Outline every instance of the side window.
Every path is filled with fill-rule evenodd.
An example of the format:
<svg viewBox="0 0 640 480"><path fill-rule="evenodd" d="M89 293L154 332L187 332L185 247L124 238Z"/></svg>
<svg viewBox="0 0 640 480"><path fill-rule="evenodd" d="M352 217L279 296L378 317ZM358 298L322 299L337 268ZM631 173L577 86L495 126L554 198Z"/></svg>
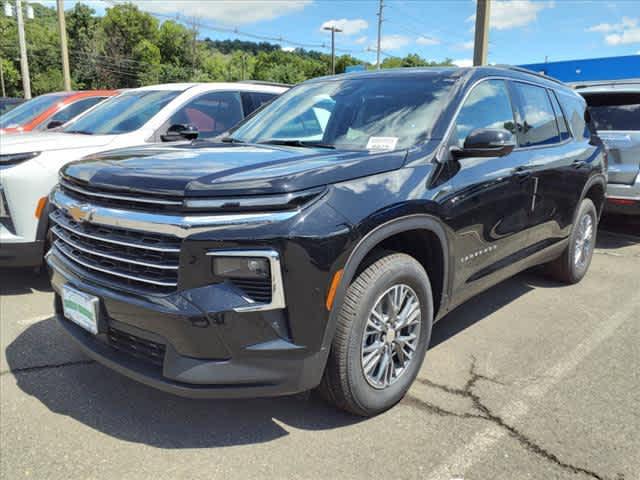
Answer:
<svg viewBox="0 0 640 480"><path fill-rule="evenodd" d="M550 90L548 92L551 99L553 108L556 115L556 119L559 129L561 142L571 137L567 122L562 109L557 99L555 92Z"/></svg>
<svg viewBox="0 0 640 480"><path fill-rule="evenodd" d="M515 125L512 107L507 87L503 80L486 80L475 86L465 101L457 117L452 140L452 145L462 147L466 138L473 130L481 128L499 128L508 130L515 134Z"/></svg>
<svg viewBox="0 0 640 480"><path fill-rule="evenodd" d="M243 112L241 100L239 94L231 92L212 92L193 99L183 106L172 115L168 123L167 127L177 124L189 124L195 126L199 132L199 138L212 138L226 131L240 121L243 117Z"/></svg>
<svg viewBox="0 0 640 480"><path fill-rule="evenodd" d="M106 97L91 97L89 98L81 99L69 105L65 108L58 112L50 118L47 124L53 121L58 121L64 123L74 118L103 100Z"/></svg>
<svg viewBox="0 0 640 480"><path fill-rule="evenodd" d="M590 139L590 131L586 119L586 103L580 96L562 93L558 97L569 122L573 135L577 139Z"/></svg>
<svg viewBox="0 0 640 480"><path fill-rule="evenodd" d="M242 103L245 117L249 115L259 108L268 103L277 95L268 93L248 92L243 92L241 95L242 99Z"/></svg>
<svg viewBox="0 0 640 480"><path fill-rule="evenodd" d="M560 139L560 135L556 121L555 114L552 108L546 89L538 86L516 82L512 82L513 88L517 102L519 116L518 123L518 137L520 146L525 147L544 145L559 143Z"/></svg>

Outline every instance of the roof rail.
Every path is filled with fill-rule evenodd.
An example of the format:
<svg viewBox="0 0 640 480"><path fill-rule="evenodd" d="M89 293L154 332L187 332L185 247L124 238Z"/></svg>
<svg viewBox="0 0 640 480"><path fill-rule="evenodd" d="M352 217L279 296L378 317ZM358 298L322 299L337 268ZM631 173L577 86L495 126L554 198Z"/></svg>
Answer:
<svg viewBox="0 0 640 480"><path fill-rule="evenodd" d="M258 85L271 86L281 87L285 87L289 88L294 86L290 84L274 82L257 80L238 80L237 83L242 83Z"/></svg>
<svg viewBox="0 0 640 480"><path fill-rule="evenodd" d="M568 86L560 80L540 72L538 72L522 67L510 65L497 65L495 66L518 72L533 75L547 80L553 82L566 86Z"/></svg>

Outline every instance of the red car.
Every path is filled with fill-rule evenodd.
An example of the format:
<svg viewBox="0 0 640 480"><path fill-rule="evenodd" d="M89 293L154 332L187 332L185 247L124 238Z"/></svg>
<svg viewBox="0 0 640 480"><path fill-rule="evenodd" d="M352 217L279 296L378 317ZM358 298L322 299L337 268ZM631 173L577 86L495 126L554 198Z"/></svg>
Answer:
<svg viewBox="0 0 640 480"><path fill-rule="evenodd" d="M116 95L118 91L106 90L95 90L93 91L59 92L41 95L28 101L0 116L0 133L19 133L31 131L42 131L62 125L108 97Z"/></svg>

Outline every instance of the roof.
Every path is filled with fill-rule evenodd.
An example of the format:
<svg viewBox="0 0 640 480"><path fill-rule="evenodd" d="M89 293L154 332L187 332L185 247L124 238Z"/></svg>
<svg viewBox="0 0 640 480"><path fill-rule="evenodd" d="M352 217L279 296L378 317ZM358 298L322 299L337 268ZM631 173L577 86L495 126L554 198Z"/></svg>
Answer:
<svg viewBox="0 0 640 480"><path fill-rule="evenodd" d="M263 84L248 82L195 82L191 83L173 83L153 85L132 89L129 91L185 91L189 89L198 88L202 90L227 90L252 91L281 92L287 89L282 86L276 86L269 84Z"/></svg>
<svg viewBox="0 0 640 480"><path fill-rule="evenodd" d="M534 80L545 84L549 87L554 88L560 87L570 90L568 86L555 78L520 67L507 65L491 65L489 66L467 67L428 67L384 69L380 70L353 72L332 76L319 77L308 81L309 83L326 80L391 77L418 76L448 76L460 78L467 75L473 78L484 76L490 76L494 75L507 76L514 79L529 80Z"/></svg>
<svg viewBox="0 0 640 480"><path fill-rule="evenodd" d="M575 90L582 94L587 93L627 92L632 93L640 93L640 78L636 79L605 81L583 82L578 82L570 84Z"/></svg>

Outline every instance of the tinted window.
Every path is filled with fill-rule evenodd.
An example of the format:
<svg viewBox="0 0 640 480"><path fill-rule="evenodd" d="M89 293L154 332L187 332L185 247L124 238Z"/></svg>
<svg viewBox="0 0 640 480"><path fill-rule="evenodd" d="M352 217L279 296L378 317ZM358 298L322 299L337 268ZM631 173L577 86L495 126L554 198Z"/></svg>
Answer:
<svg viewBox="0 0 640 480"><path fill-rule="evenodd" d="M106 97L91 97L89 98L81 99L67 106L52 117L51 117L47 123L54 121L58 121L65 123L92 107L104 99Z"/></svg>
<svg viewBox="0 0 640 480"><path fill-rule="evenodd" d="M506 84L503 80L487 80L474 87L465 101L456 120L455 129L453 135L453 144L462 147L466 138L472 130L483 128L494 128L505 129L515 133L515 125L512 108Z"/></svg>
<svg viewBox="0 0 640 480"><path fill-rule="evenodd" d="M106 135L127 133L137 130L146 123L167 104L182 92L178 91L158 90L139 90L127 92L107 100L91 111L68 124L61 131L69 133L101 134Z"/></svg>
<svg viewBox="0 0 640 480"><path fill-rule="evenodd" d="M518 138L520 146L525 147L551 144L560 142L560 137L556 121L555 114L551 106L550 100L546 89L538 86L516 82L513 82L513 88L517 101L519 117L518 122Z"/></svg>
<svg viewBox="0 0 640 480"><path fill-rule="evenodd" d="M567 122L560 105L556 97L555 92L549 90L549 95L551 99L554 111L556 115L556 119L559 129L560 133L560 137L563 141L567 139L571 136Z"/></svg>
<svg viewBox="0 0 640 480"><path fill-rule="evenodd" d="M237 93L229 92L216 92L202 95L190 101L173 114L169 121L169 125L180 124L189 124L195 126L199 132L199 138L212 138L232 127L243 118L242 107L240 97Z"/></svg>
<svg viewBox="0 0 640 480"><path fill-rule="evenodd" d="M321 140L323 144L344 148L363 150L383 136L388 149L405 148L426 139L446 104L451 87L458 79L436 73L428 75L387 75L374 78L348 78L340 77L303 84L284 93L233 132L232 137L251 143L280 139L293 140Z"/></svg>
<svg viewBox="0 0 640 480"><path fill-rule="evenodd" d="M583 138L590 138L590 133L585 119L586 103L580 96L559 92L558 99L560 102L570 126L574 137L578 139Z"/></svg>
<svg viewBox="0 0 640 480"><path fill-rule="evenodd" d="M251 92L250 95L253 101L253 108L256 109L269 102L277 95L269 93L265 93Z"/></svg>
<svg viewBox="0 0 640 480"><path fill-rule="evenodd" d="M596 130L640 131L640 94L619 94L602 94L586 96L592 120Z"/></svg>
<svg viewBox="0 0 640 480"><path fill-rule="evenodd" d="M29 122L59 101L63 100L69 94L63 93L55 94L42 95L23 103L0 117L0 127L5 128L19 126Z"/></svg>

